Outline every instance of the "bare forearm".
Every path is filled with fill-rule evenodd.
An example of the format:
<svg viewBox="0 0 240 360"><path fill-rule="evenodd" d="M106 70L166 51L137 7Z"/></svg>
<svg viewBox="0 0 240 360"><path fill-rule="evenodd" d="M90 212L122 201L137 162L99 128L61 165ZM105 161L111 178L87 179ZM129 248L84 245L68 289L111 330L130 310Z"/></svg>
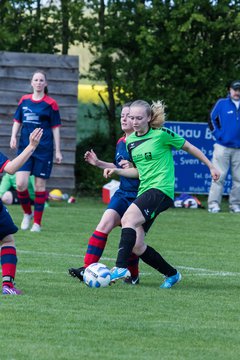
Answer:
<svg viewBox="0 0 240 360"><path fill-rule="evenodd" d="M13 122L12 131L12 136L15 137L16 137L21 126L21 124L15 121Z"/></svg>
<svg viewBox="0 0 240 360"><path fill-rule="evenodd" d="M30 134L29 139L29 145L23 150L21 154L20 154L14 159L6 164L4 168L5 172L9 173L10 174L14 174L29 158L35 150L39 143L43 133L43 131L41 128L37 128Z"/></svg>
<svg viewBox="0 0 240 360"><path fill-rule="evenodd" d="M115 174L119 176L122 176L130 178L138 178L139 176L138 170L135 168L129 168L123 169L119 168L109 169L111 168L107 168L105 169L104 170L104 177L107 178L111 177L111 175Z"/></svg>
<svg viewBox="0 0 240 360"><path fill-rule="evenodd" d="M53 134L55 146L55 150L57 151L61 151L60 146L60 128L58 127L52 129L53 133Z"/></svg>
<svg viewBox="0 0 240 360"><path fill-rule="evenodd" d="M211 169L213 166L210 160L204 155L202 151L187 141L186 141L183 147L181 148L198 159Z"/></svg>
<svg viewBox="0 0 240 360"><path fill-rule="evenodd" d="M13 174L25 163L35 150L36 147L30 144L24 149L25 150L14 159L6 164L4 171L10 174Z"/></svg>
<svg viewBox="0 0 240 360"><path fill-rule="evenodd" d="M101 169L110 168L116 168L115 164L113 163L103 161L98 159L96 162L96 165L95 166Z"/></svg>

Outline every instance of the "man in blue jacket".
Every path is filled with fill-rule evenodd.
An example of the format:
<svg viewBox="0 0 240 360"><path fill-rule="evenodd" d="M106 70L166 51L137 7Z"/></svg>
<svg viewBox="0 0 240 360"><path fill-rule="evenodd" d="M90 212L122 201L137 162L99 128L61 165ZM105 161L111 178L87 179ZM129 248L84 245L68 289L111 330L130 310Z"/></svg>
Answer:
<svg viewBox="0 0 240 360"><path fill-rule="evenodd" d="M227 98L219 99L213 108L211 113L209 126L216 141L214 145L213 157L212 162L220 171L221 175L218 181L212 182L208 198L208 211L212 213L218 213L221 209L221 204L224 182L229 169L230 167L232 178L232 187L229 196L229 211L235 213L240 213L240 80L236 80L231 83L229 90L229 95Z"/></svg>

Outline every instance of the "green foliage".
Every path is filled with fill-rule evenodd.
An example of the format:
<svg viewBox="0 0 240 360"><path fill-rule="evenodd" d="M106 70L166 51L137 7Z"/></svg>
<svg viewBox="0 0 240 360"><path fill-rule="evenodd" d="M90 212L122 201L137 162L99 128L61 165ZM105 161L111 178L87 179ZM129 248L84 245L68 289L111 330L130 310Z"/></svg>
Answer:
<svg viewBox="0 0 240 360"><path fill-rule="evenodd" d="M0 47L1 50L20 52L27 52L52 53L57 52L57 44L59 44L59 37L56 31L56 24L54 21L50 21L51 15L55 8L51 6L42 8L39 3L36 7L36 1L30 0L25 1L21 0L15 1L2 1L0 7L2 16L1 17L0 27L4 32L0 31Z"/></svg>
<svg viewBox="0 0 240 360"><path fill-rule="evenodd" d="M75 174L76 178L76 192L82 194L100 194L101 192L102 186L106 183L106 179L103 178L103 170L100 169L85 162L84 157L85 152L89 150L93 149L94 151L101 160L112 163L114 159L115 148L111 144L108 135L96 132L94 134L87 138L83 140L77 145L76 156Z"/></svg>
<svg viewBox="0 0 240 360"><path fill-rule="evenodd" d="M15 235L18 252L17 286L25 293L21 296L0 296L1 316L1 337L0 348L1 358L5 360L70 360L74 359L107 360L229 360L238 360L240 349L239 320L239 263L236 251L239 245L239 216L228 213L226 204L222 213L211 215L206 210L170 209L157 218L147 237L147 243L161 252L163 256L180 270L183 276L182 281L170 290L160 290L159 286L163 280L159 273L140 261L140 286L127 286L120 281L110 287L102 289L90 289L66 273L68 268L82 265L88 239L98 222L105 208L101 200L80 197L74 205L63 202L51 202L50 207L45 210L42 232L37 234L29 231L20 231ZM110 268L114 266L120 234L120 228L116 228L110 235L102 260ZM21 223L22 213L19 206L10 206L9 209L17 225Z"/></svg>
<svg viewBox="0 0 240 360"><path fill-rule="evenodd" d="M82 30L82 24L83 10L85 1L81 0L60 0L60 4L58 6L52 7L53 11L51 13L51 20L53 19L56 23L56 27L55 34L56 32L59 40L57 43L59 46L61 43L62 50L62 54L68 54L69 48L71 44L75 44L76 41L84 41L84 34Z"/></svg>
<svg viewBox="0 0 240 360"><path fill-rule="evenodd" d="M228 83L233 79L239 77L240 64L239 60L240 50L236 45L240 36L239 9L239 2L224 1L214 2L207 0L201 2L197 0L183 1L109 1L101 13L101 21L97 21L100 8L99 2L89 0L88 4L92 11L88 20L87 27L96 23L94 30L89 34L88 42L93 45L92 49L95 59L91 65L90 74L93 79L106 79L107 73L112 79L114 91L123 102L130 99L142 98L149 101L163 99L167 106L168 118L184 121L206 121L211 108L219 96L226 96ZM123 29L122 33L117 30Z"/></svg>
<svg viewBox="0 0 240 360"><path fill-rule="evenodd" d="M225 0L220 1L202 0L177 1L111 0L107 1L89 0L61 0L56 7L52 1L44 3L32 0L2 0L0 4L0 50L57 53L61 44L63 53L67 53L70 45L79 42L87 44L94 58L91 64L88 76L90 80L106 82L108 93L108 102L105 115L107 121L110 141L115 144L117 136L117 105L113 94L117 94L120 103L139 98L149 101L160 99L165 100L169 120L206 121L211 108L218 98L226 95L228 84L234 79L239 78L240 62L240 49L237 45L240 37L240 2Z"/></svg>
<svg viewBox="0 0 240 360"><path fill-rule="evenodd" d="M92 103L83 103L79 102L78 105L77 131L77 145L83 140L89 137L95 133L102 133L106 135L108 134L108 130L107 123L105 117L105 110L101 105Z"/></svg>
<svg viewBox="0 0 240 360"><path fill-rule="evenodd" d="M11 1L5 0L0 2L0 50L20 52L55 53L59 53L59 45L62 45L62 48L66 54L70 45L75 43L77 37L79 41L84 39L80 34L81 24L81 20L84 1L74 0L61 0L61 6L56 6L52 1L42 4L42 1L26 0L15 0Z"/></svg>
<svg viewBox="0 0 240 360"><path fill-rule="evenodd" d="M84 161L84 155L87 150L93 149L99 159L112 163L114 161L116 142L109 138L108 131L108 125L105 114L106 110L104 106L102 105L90 103L83 103L79 102L77 125L77 138L76 161L75 169L76 183L76 191L81 194L88 194L90 193L95 195L101 193L102 186L108 181L103 178L103 170L90 165ZM122 131L120 128L120 120L116 125L118 138L122 136ZM119 117L120 108L117 108L118 116ZM116 179L119 180L118 176Z"/></svg>

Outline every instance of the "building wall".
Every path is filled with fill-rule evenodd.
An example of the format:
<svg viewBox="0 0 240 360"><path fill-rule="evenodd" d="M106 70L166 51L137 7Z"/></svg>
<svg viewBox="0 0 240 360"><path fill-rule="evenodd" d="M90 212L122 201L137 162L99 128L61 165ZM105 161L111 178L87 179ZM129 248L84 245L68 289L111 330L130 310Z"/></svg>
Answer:
<svg viewBox="0 0 240 360"><path fill-rule="evenodd" d="M65 191L72 191L75 187L75 179L74 172L77 132L76 128L78 105L77 97L78 93L79 67L79 56L58 55L5 52L0 52L0 134L1 138L0 143L0 151L5 153L11 159L16 155L15 151L11 150L9 146L13 118L18 102L23 94L32 92L30 84L31 76L37 69L41 69L45 71L47 75L49 95L57 101L60 109L60 113L62 121L61 134L61 148L63 156L63 161L61 165L54 165L51 177L48 181L47 185L48 189L59 188Z"/></svg>

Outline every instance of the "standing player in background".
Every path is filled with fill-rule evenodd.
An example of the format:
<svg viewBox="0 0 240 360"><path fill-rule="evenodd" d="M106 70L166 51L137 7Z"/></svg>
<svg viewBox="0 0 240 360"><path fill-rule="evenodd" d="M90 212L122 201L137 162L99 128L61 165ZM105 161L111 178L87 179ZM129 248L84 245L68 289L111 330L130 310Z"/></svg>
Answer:
<svg viewBox="0 0 240 360"><path fill-rule="evenodd" d="M208 201L208 211L211 213L220 213L221 207L222 196L225 180L230 167L232 178L232 187L229 196L229 210L233 213L240 213L240 80L236 80L230 84L228 97L218 100L211 112L209 126L216 140L214 147L212 163L221 170L221 174L220 178L217 182L212 181L211 187L209 192Z"/></svg>
<svg viewBox="0 0 240 360"><path fill-rule="evenodd" d="M30 225L32 217L34 218L31 232L39 232L41 229L41 223L46 197L46 181L50 176L53 164L53 151L55 142L55 156L57 164L61 164L62 156L60 148L60 128L61 122L58 105L55 100L47 95L47 81L45 73L38 69L32 76L31 85L33 89L33 93L22 97L18 105L14 118L10 147L15 150L17 143L17 135L21 127L21 132L18 150L18 155L22 152L26 145L30 133L37 127L43 128L44 134L38 147L34 153L24 165L16 174L17 192L19 200L24 212L24 216L21 225L21 230L27 230ZM30 174L35 175L35 190L34 213L32 215L31 203L27 187Z"/></svg>
<svg viewBox="0 0 240 360"><path fill-rule="evenodd" d="M165 276L165 280L160 288L170 288L175 284L181 280L181 275L177 270L164 260L162 256L153 248L145 244L144 237L159 214L173 205L174 191L174 164L172 152L172 147L186 151L196 157L209 167L213 179L217 180L220 175L213 165L201 151L183 138L163 126L165 118L164 105L160 101L150 106L146 101L138 100L132 103L130 107L129 115L133 128L136 131L126 139L127 147L136 168L124 169L117 168L104 170L104 176L107 178L115 173L121 176L139 177L140 181L138 196L129 207L121 219L122 231L117 258L116 265L112 270L111 279L112 281L129 276L129 272L127 268L127 259L132 251L142 259L146 263L158 271ZM135 235L140 231L142 236Z"/></svg>
<svg viewBox="0 0 240 360"><path fill-rule="evenodd" d="M121 218L128 207L136 197L139 183L139 179L130 179L122 176L120 179L120 188L115 193L111 199L109 204L94 232L89 239L87 251L84 258L84 266L77 268L69 268L70 276L77 277L83 282L83 275L85 268L91 264L99 261L105 248L108 236L112 229L121 225ZM129 163L130 159L126 147L126 140L133 131L131 123L128 117L130 103L123 105L121 113L121 127L125 134L125 135L118 140L116 147L115 162L111 163L99 160L93 150L86 152L84 157L87 162L102 169L109 168L127 168L132 165ZM132 276L125 280L134 285L139 283L139 274L138 265L139 259L135 254L129 255L128 262L128 268Z"/></svg>
<svg viewBox="0 0 240 360"><path fill-rule="evenodd" d="M17 232L18 228L16 226L13 222L11 217L7 209L0 199L0 247L1 245L0 253L2 273L2 293L5 295L18 295L22 292L14 287L14 281L16 272L17 260L17 256L14 238L13 234ZM4 171L10 174L15 173L32 155L39 143L43 133L43 129L36 128L30 135L29 139L29 143L25 149L16 158L11 161L7 158L4 154L0 153L0 172Z"/></svg>

